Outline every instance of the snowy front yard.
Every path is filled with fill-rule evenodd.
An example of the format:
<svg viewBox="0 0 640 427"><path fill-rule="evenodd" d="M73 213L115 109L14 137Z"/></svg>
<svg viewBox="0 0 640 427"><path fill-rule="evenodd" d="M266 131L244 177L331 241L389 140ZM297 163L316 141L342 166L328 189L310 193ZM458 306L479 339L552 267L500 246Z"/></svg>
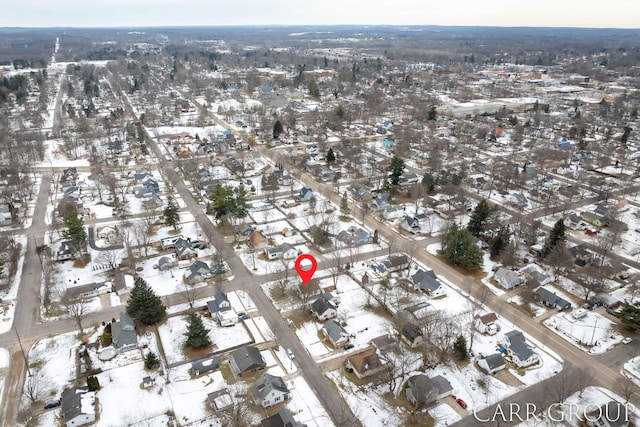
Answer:
<svg viewBox="0 0 640 427"><path fill-rule="evenodd" d="M623 336L612 329L613 323L598 313L591 311L587 311L585 316L580 319L576 319L569 313L559 313L544 321L544 325L565 339L583 350L592 354L599 354L604 352L613 346L621 342Z"/></svg>

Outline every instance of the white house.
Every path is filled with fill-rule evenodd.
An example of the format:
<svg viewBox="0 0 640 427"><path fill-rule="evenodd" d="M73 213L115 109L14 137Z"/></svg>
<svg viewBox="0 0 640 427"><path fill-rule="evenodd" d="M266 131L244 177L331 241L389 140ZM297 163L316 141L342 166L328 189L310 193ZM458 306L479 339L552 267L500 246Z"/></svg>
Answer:
<svg viewBox="0 0 640 427"><path fill-rule="evenodd" d="M282 378L267 373L263 373L256 381L254 387L254 401L256 405L259 405L265 408L284 402L289 398L289 390Z"/></svg>
<svg viewBox="0 0 640 427"><path fill-rule="evenodd" d="M511 358L513 362L517 367L522 368L530 366L539 362L540 360L538 355L534 352L533 347L526 343L524 335L521 331L513 330L504 334L503 345L506 349L507 353Z"/></svg>
<svg viewBox="0 0 640 427"><path fill-rule="evenodd" d="M497 315L494 313L488 313L483 315L476 317L476 327L479 332L484 333L490 335L495 335L499 329L497 323Z"/></svg>
<svg viewBox="0 0 640 427"><path fill-rule="evenodd" d="M88 387L75 387L63 391L61 397L61 414L66 427L76 427L92 423L96 421L95 392L89 391Z"/></svg>
<svg viewBox="0 0 640 427"><path fill-rule="evenodd" d="M278 259L278 258L287 260L288 259L295 259L298 255L298 251L295 247L287 243L283 243L275 247L265 249L265 253L269 260Z"/></svg>
<svg viewBox="0 0 640 427"><path fill-rule="evenodd" d="M506 364L503 357L500 353L490 355L486 356L478 360L479 367L483 369L487 373L492 375L506 367Z"/></svg>
<svg viewBox="0 0 640 427"><path fill-rule="evenodd" d="M385 207L384 211L383 216L386 220L391 220L400 218L404 216L405 215L405 211L403 206L401 205L390 205L386 207Z"/></svg>

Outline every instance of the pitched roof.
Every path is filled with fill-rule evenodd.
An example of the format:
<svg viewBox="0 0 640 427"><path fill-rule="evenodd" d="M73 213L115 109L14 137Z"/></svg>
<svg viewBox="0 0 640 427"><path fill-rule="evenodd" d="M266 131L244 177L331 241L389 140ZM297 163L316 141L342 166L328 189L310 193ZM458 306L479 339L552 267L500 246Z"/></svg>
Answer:
<svg viewBox="0 0 640 427"><path fill-rule="evenodd" d="M290 411L286 408L282 408L279 412L261 421L261 427L306 427L306 425L299 422L294 419Z"/></svg>
<svg viewBox="0 0 640 427"><path fill-rule="evenodd" d="M486 356L484 359L489 369L492 370L496 368L498 368L505 365L505 362L503 357L501 353L497 353Z"/></svg>
<svg viewBox="0 0 640 427"><path fill-rule="evenodd" d="M321 296L314 301L311 306L312 311L318 315L320 315L319 316L332 309L335 310L336 308L331 302L327 300L322 296Z"/></svg>
<svg viewBox="0 0 640 427"><path fill-rule="evenodd" d="M282 378L267 373L263 373L256 381L254 385L254 391L256 395L260 400L265 398L267 396L273 391L277 391L283 393L288 393L289 390Z"/></svg>
<svg viewBox="0 0 640 427"><path fill-rule="evenodd" d="M371 346L371 347L347 357L347 359L356 372L363 373L377 369L382 366L382 364L378 355L376 347Z"/></svg>
<svg viewBox="0 0 640 427"><path fill-rule="evenodd" d="M487 325L493 322L497 321L497 315L494 313L488 313L479 317L480 321L484 324Z"/></svg>
<svg viewBox="0 0 640 427"><path fill-rule="evenodd" d="M334 342L338 342L341 338L346 337L349 335L346 331L336 320L330 320L324 324L323 328L329 336Z"/></svg>
<svg viewBox="0 0 640 427"><path fill-rule="evenodd" d="M129 314L124 311L120 316L120 321L112 322L111 329L113 343L117 347L125 346L135 344L137 345L137 339L133 320Z"/></svg>
<svg viewBox="0 0 640 427"><path fill-rule="evenodd" d="M230 360L237 369L237 373L241 373L253 369L262 367L263 368L267 366L260 352L257 348L249 346L245 346L233 352L230 357Z"/></svg>
<svg viewBox="0 0 640 427"><path fill-rule="evenodd" d="M90 392L88 387L73 387L62 392L61 397L61 410L64 420L68 421L80 415L87 414L95 414L95 409L93 406L95 398L95 392Z"/></svg>
<svg viewBox="0 0 640 427"><path fill-rule="evenodd" d="M423 289L429 292L433 292L437 290L441 285L432 269L427 271L419 269L411 278L414 285L419 285Z"/></svg>
<svg viewBox="0 0 640 427"><path fill-rule="evenodd" d="M197 375L203 373L211 371L219 368L219 356L212 355L202 359L192 362L191 367L192 372Z"/></svg>

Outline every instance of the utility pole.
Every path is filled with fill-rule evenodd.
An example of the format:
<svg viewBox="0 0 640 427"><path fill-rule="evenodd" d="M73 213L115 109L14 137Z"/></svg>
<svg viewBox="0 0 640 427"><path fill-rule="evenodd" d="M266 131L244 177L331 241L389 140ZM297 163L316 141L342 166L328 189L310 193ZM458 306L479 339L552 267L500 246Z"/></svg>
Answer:
<svg viewBox="0 0 640 427"><path fill-rule="evenodd" d="M17 330L14 325L14 331L16 335L25 363L25 364L27 371L28 376L31 376L28 360L25 352L19 335Z"/></svg>

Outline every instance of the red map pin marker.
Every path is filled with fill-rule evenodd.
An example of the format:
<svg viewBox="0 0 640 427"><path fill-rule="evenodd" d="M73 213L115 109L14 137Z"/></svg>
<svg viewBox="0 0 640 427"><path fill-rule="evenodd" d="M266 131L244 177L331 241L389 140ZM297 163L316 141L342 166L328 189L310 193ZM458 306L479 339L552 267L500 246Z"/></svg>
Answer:
<svg viewBox="0 0 640 427"><path fill-rule="evenodd" d="M304 284L308 284L308 283L312 278L317 268L317 262L314 256L307 254L302 254L296 259L295 264L295 268L298 274L302 280ZM311 264L310 268L305 270L301 265L304 260L310 260Z"/></svg>

